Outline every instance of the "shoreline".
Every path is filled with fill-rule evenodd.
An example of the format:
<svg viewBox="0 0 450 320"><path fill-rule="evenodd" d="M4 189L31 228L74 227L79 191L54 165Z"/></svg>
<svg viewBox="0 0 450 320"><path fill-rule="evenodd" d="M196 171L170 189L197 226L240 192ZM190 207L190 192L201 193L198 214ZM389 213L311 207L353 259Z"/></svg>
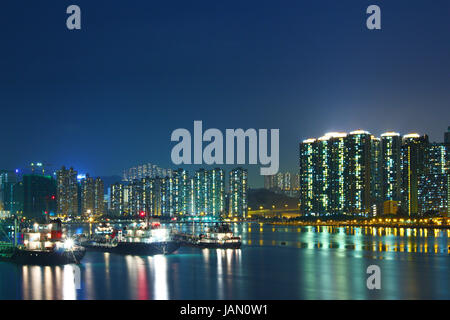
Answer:
<svg viewBox="0 0 450 320"><path fill-rule="evenodd" d="M310 222L306 223L295 221L297 222L270 222L265 224L275 225L292 226L301 226L308 227L306 226L317 227L322 227L320 226L329 227L356 227L363 228L367 227L382 228L398 228L421 229L425 228L430 229L437 229L450 230L450 225L411 224L397 224L375 223L362 223L358 222L354 223L346 222L332 222L334 223L326 222Z"/></svg>

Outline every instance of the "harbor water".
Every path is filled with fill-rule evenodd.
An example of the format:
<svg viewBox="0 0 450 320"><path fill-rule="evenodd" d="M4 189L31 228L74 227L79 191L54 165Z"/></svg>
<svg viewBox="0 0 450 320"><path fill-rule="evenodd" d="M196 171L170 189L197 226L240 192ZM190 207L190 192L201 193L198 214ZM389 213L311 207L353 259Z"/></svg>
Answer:
<svg viewBox="0 0 450 320"><path fill-rule="evenodd" d="M132 256L93 252L88 252L80 265L52 266L23 266L0 261L0 299L235 299L450 299L450 260L449 247L450 231L434 229L403 229L335 227L303 227L250 223L232 224L232 230L243 239L242 249L203 249L182 247L174 255ZM381 290L369 290L366 283L368 276L367 267L371 265L378 265L381 271ZM85 232L86 226L71 226L69 232Z"/></svg>

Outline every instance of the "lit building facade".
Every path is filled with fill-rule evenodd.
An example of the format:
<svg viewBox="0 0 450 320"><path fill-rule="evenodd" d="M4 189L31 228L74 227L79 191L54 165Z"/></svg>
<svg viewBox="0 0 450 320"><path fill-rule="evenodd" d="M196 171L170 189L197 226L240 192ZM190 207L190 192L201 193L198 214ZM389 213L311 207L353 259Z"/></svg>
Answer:
<svg viewBox="0 0 450 320"><path fill-rule="evenodd" d="M444 142L446 145L450 145L450 127L449 125L447 132L444 133Z"/></svg>
<svg viewBox="0 0 450 320"><path fill-rule="evenodd" d="M425 153L427 149L429 141L427 135L420 136L417 132L403 136L402 151L402 190L402 206L408 215L409 216L417 215L419 211L418 191L419 183L419 177L425 173Z"/></svg>
<svg viewBox="0 0 450 320"><path fill-rule="evenodd" d="M14 204L15 203L14 194L14 186L18 181L18 177L15 171L3 170L0 173L0 211L8 212L11 214L15 214L16 212Z"/></svg>
<svg viewBox="0 0 450 320"><path fill-rule="evenodd" d="M300 203L300 211L304 214L348 214L375 215L380 213L403 214L413 216L427 212L448 212L450 197L449 183L450 145L445 143L429 143L427 135L409 134L402 137L397 132L385 132L378 138L363 130L358 130L348 133L329 133L317 139L308 139L300 143L299 171Z"/></svg>
<svg viewBox="0 0 450 320"><path fill-rule="evenodd" d="M423 174L419 176L418 190L419 206L419 210L422 214L431 212L434 213L449 213L449 204L450 196L448 166L448 148L445 144L439 143L430 143L425 153L425 169Z"/></svg>
<svg viewBox="0 0 450 320"><path fill-rule="evenodd" d="M314 168L313 172L316 174L313 177L313 201L316 203L312 206L317 209L314 211L319 214L324 214L330 211L330 170L331 172L330 164L331 166L330 159L331 154L330 141L330 136L326 135L321 137L316 141L314 146L316 154L316 160L313 164Z"/></svg>
<svg viewBox="0 0 450 320"><path fill-rule="evenodd" d="M94 179L94 178L89 176L89 174L85 174L87 175L81 180L80 184L81 192L81 215L86 216L96 215L100 215L105 214L104 186L102 179L98 177Z"/></svg>
<svg viewBox="0 0 450 320"><path fill-rule="evenodd" d="M94 182L94 213L97 215L101 215L105 214L105 199L104 184L102 179L98 177L97 177Z"/></svg>
<svg viewBox="0 0 450 320"><path fill-rule="evenodd" d="M329 212L336 214L343 214L345 209L345 175L347 160L345 151L345 143L347 135L346 133L331 133L329 141L329 181L329 208L330 208Z"/></svg>
<svg viewBox="0 0 450 320"><path fill-rule="evenodd" d="M81 214L84 216L89 216L93 214L94 213L95 201L95 186L94 179L87 174L86 173L86 177L82 179L80 183L81 187L81 205L82 203Z"/></svg>
<svg viewBox="0 0 450 320"><path fill-rule="evenodd" d="M35 174L23 175L23 190L24 194L23 215L24 217L32 219L40 219L50 215L56 215L57 208L56 191L56 180L49 176Z"/></svg>
<svg viewBox="0 0 450 320"><path fill-rule="evenodd" d="M352 214L368 214L371 210L372 201L371 196L371 166L372 162L371 151L372 138L369 132L361 130L350 132L350 133L345 140L345 153L346 163L344 167L345 193L345 212Z"/></svg>
<svg viewBox="0 0 450 320"><path fill-rule="evenodd" d="M229 209L228 216L233 217L246 218L248 213L248 174L246 169L240 168L236 168L230 171L229 178Z"/></svg>
<svg viewBox="0 0 450 320"><path fill-rule="evenodd" d="M57 192L57 213L60 214L70 216L76 216L79 214L79 210L78 205L79 201L78 197L79 191L78 193L79 186L77 178L77 172L73 168L67 169L64 165L61 169L56 172Z"/></svg>
<svg viewBox="0 0 450 320"><path fill-rule="evenodd" d="M293 196L298 194L299 188L299 173L292 174L291 172L279 172L274 175L268 175L264 176L264 189L266 189L276 193L284 194L288 196Z"/></svg>
<svg viewBox="0 0 450 320"><path fill-rule="evenodd" d="M174 210L173 214L176 215L191 214L191 201L190 180L189 176L188 171L183 169L179 169L173 172L173 177L174 191L173 189L174 197Z"/></svg>
<svg viewBox="0 0 450 320"><path fill-rule="evenodd" d="M371 158L370 179L370 183L371 197L372 207L375 207L375 213L377 213L377 206L381 209L382 199L382 171L381 166L382 168L381 145L381 139L373 136L371 136Z"/></svg>
<svg viewBox="0 0 450 320"><path fill-rule="evenodd" d="M268 190L275 190L277 187L277 175L267 175L265 176L264 177L264 188Z"/></svg>
<svg viewBox="0 0 450 320"><path fill-rule="evenodd" d="M195 209L195 214L199 215L200 214L206 214L208 210L208 196L207 171L203 169L200 169L195 172L194 179L194 187Z"/></svg>
<svg viewBox="0 0 450 320"><path fill-rule="evenodd" d="M110 211L111 215L116 216L122 216L126 215L127 212L125 204L125 185L121 183L115 183L110 186Z"/></svg>
<svg viewBox="0 0 450 320"><path fill-rule="evenodd" d="M149 163L125 169L123 172L123 181L132 182L135 180L139 180L145 178L153 178L158 177L162 178L167 177L172 177L172 170L159 167L159 166Z"/></svg>
<svg viewBox="0 0 450 320"><path fill-rule="evenodd" d="M383 202L388 200L397 201L401 201L401 191L402 183L401 179L402 175L401 164L401 150L402 140L400 134L395 132L386 132L381 135L381 175L382 197Z"/></svg>
<svg viewBox="0 0 450 320"><path fill-rule="evenodd" d="M300 204L301 212L305 214L309 214L317 212L317 208L315 199L316 173L317 152L317 148L316 139L308 139L300 143L299 161L300 169L299 167L300 183Z"/></svg>
<svg viewBox="0 0 450 320"><path fill-rule="evenodd" d="M207 187L208 197L207 195L208 208L207 212L209 215L218 216L225 214L225 175L224 170L219 168L215 168L207 172Z"/></svg>

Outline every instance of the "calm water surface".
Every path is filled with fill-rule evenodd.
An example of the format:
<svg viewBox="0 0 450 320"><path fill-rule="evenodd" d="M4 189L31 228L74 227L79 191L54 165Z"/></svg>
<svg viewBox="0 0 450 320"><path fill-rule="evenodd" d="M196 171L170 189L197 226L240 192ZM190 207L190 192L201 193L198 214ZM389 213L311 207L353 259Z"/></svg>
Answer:
<svg viewBox="0 0 450 320"><path fill-rule="evenodd" d="M81 288L76 290L74 266L70 265L58 267L20 266L9 263L0 263L0 299L450 299L450 256L449 252L450 232L446 230L349 228L276 226L255 224L234 224L234 231L243 237L243 247L237 250L182 248L175 254L167 256L160 255L151 257L127 256L104 253L88 252L80 266ZM368 290L366 286L366 268L373 263L381 267L381 290ZM71 230L79 232L81 227Z"/></svg>

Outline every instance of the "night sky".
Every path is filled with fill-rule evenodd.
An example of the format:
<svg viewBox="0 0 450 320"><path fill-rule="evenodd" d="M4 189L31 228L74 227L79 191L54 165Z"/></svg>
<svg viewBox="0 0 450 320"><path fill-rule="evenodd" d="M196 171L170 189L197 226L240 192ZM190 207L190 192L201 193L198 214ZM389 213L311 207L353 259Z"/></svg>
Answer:
<svg viewBox="0 0 450 320"><path fill-rule="evenodd" d="M0 142L0 169L21 168L34 161L70 166L95 176L121 174L124 168L147 162L172 168L170 133L177 128L193 129L193 120L202 120L204 128L257 128L280 128L280 171L297 170L298 144L303 139L320 136L329 131L350 131L361 128L376 135L388 131L428 133L431 141L442 141L444 132L450 124L450 4L449 0L419 1L352 1L348 0L284 1L203 0L163 1L60 0L20 1L7 0L0 7ZM82 31L69 31L66 27L66 7L72 4L80 5L82 13ZM382 14L382 30L371 31L366 28L366 8L372 4L380 5ZM250 169L251 186L262 185L258 164Z"/></svg>

